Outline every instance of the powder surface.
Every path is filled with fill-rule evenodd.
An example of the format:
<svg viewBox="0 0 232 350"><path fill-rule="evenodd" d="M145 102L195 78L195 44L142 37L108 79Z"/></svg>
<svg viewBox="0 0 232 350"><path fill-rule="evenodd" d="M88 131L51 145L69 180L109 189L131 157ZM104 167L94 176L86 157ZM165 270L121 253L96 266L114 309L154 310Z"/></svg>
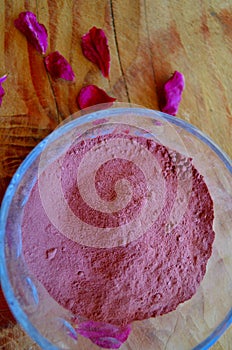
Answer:
<svg viewBox="0 0 232 350"><path fill-rule="evenodd" d="M192 164L192 160L149 139L119 133L92 138L81 142L77 140L65 154L49 166L40 176L33 188L24 209L22 231L24 256L30 270L57 302L74 313L92 320L121 325L167 313L175 309L181 303L191 298L196 291L206 271L207 262L211 254L214 237L213 226L213 203L203 178Z"/></svg>

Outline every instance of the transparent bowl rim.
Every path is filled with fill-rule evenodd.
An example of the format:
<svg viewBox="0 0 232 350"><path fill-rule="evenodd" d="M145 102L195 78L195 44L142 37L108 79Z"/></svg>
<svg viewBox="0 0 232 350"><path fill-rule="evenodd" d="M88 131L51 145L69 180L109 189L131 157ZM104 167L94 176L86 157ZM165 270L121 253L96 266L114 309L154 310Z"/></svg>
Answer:
<svg viewBox="0 0 232 350"><path fill-rule="evenodd" d="M10 205L15 192L23 176L33 162L40 154L49 142L53 141L73 128L95 120L101 119L107 116L126 112L135 113L139 117L146 117L163 120L180 127L196 137L211 148L224 164L232 176L232 162L225 152L216 145L213 140L196 127L182 119L164 113L159 111L153 110L138 106L134 107L129 105L125 107L118 106L108 109L103 109L91 112L91 110L83 115L59 126L36 146L23 161L15 173L6 191L1 205L0 228L0 256L1 278L1 283L2 289L9 306L17 321L21 325L31 338L37 342L41 348L48 350L59 350L59 348L50 343L47 339L42 336L29 320L16 298L9 279L5 260L4 243L5 226ZM232 323L232 307L224 319L208 337L191 350L205 350L210 348L216 342Z"/></svg>

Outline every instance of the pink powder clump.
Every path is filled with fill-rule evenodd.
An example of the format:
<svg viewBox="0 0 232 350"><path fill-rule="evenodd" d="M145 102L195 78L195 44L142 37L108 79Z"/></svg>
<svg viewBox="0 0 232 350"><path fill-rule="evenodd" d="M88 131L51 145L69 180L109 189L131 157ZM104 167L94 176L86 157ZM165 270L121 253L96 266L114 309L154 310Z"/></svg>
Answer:
<svg viewBox="0 0 232 350"><path fill-rule="evenodd" d="M41 188L36 183L25 206L22 227L22 235L24 256L30 270L46 288L51 297L74 314L92 321L106 323L119 327L124 327L135 320L141 320L161 315L176 309L179 304L191 298L195 293L204 276L208 260L211 255L214 238L213 223L213 203L203 178L192 164L192 160L151 140L122 133L96 137L74 142L63 158L51 164L47 172L41 175L48 184L48 199L53 198L49 216L45 206L45 202L41 202ZM127 238L131 232L136 235L137 230L140 234L133 239L110 247L113 238L109 232L118 237ZM53 169L60 169L61 183L59 187L62 191L57 198L57 187L51 187L55 180ZM65 219L71 226L70 212L76 221L70 237L66 235L70 227L63 225ZM96 243L109 237L108 244L100 247L91 244L94 238ZM151 212L151 223L145 228L142 224L142 214L146 223L149 209ZM107 160L97 168L92 165L99 161L99 155ZM82 329L84 335L94 336L88 327ZM108 210L98 210L100 203L108 204ZM121 192L115 191L124 180ZM94 203L88 204L96 195L96 209ZM95 182L91 191L90 177ZM67 209L59 211L63 202ZM50 220L51 215L56 224L55 227ZM64 202L59 201L60 196L64 196ZM85 159L90 159L89 163L85 164ZM132 231L126 232L129 225ZM84 241L88 235L89 242ZM150 206L144 209L149 201ZM137 219L139 224L133 224ZM56 214L62 212L61 216Z"/></svg>

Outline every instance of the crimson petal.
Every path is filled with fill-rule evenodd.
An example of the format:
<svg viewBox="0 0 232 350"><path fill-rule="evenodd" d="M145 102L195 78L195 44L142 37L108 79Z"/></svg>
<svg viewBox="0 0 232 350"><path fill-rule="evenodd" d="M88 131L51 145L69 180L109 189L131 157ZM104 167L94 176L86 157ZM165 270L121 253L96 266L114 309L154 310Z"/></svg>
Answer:
<svg viewBox="0 0 232 350"><path fill-rule="evenodd" d="M75 75L70 64L69 63L58 51L57 51L50 53L45 59L45 63L47 71L48 71L53 79L59 79L59 78L70 81L74 81L75 77Z"/></svg>
<svg viewBox="0 0 232 350"><path fill-rule="evenodd" d="M162 112L164 112L174 116L177 114L179 105L181 101L183 91L185 86L185 81L184 76L181 72L175 71L171 78L165 83L164 88L165 99L166 101L165 106L161 108Z"/></svg>
<svg viewBox="0 0 232 350"><path fill-rule="evenodd" d="M36 15L31 12L27 11L19 14L19 17L14 21L15 27L23 33L26 37L28 41L29 42L34 46L39 53L44 54L45 54L48 45L47 38L47 31L44 25L39 23L37 20Z"/></svg>
<svg viewBox="0 0 232 350"><path fill-rule="evenodd" d="M98 66L102 73L104 77L108 78L109 74L110 66L110 54L109 50L107 37L102 29L96 28L95 26L89 30L89 32L82 36L81 41L82 50L85 57Z"/></svg>
<svg viewBox="0 0 232 350"><path fill-rule="evenodd" d="M5 93L5 92L1 84L7 79L7 75L6 74L0 78L0 105L1 107L3 97Z"/></svg>
<svg viewBox="0 0 232 350"><path fill-rule="evenodd" d="M131 331L131 327L132 326L128 325L124 327L119 327L105 323L101 322L90 321L86 321L79 324L77 331L81 335L90 339L93 343L103 348L112 349L118 349L127 339Z"/></svg>
<svg viewBox="0 0 232 350"><path fill-rule="evenodd" d="M79 106L80 109L82 109L99 104L108 103L108 107L109 106L117 99L107 95L107 93L102 89L101 89L95 85L90 85L83 87L80 91L77 97L77 102Z"/></svg>

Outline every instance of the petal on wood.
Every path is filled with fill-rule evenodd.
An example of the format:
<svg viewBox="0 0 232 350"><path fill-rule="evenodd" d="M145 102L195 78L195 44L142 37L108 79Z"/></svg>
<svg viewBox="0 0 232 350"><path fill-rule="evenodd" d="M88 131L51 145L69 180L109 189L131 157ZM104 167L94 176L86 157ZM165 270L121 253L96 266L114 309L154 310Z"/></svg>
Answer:
<svg viewBox="0 0 232 350"><path fill-rule="evenodd" d="M164 112L174 116L177 114L179 105L181 101L183 91L185 86L185 81L184 76L181 72L175 71L171 78L165 83L164 88L165 100L166 102L164 106L161 110Z"/></svg>
<svg viewBox="0 0 232 350"><path fill-rule="evenodd" d="M5 76L0 77L0 105L1 107L3 97L5 94L5 92L1 84L7 79L7 74L3 75Z"/></svg>
<svg viewBox="0 0 232 350"><path fill-rule="evenodd" d="M110 54L109 50L107 37L102 29L97 28L94 26L95 27L91 28L89 32L82 36L81 41L82 50L85 57L98 66L101 71L103 75L106 79L109 75L110 65Z"/></svg>
<svg viewBox="0 0 232 350"><path fill-rule="evenodd" d="M39 53L44 54L45 54L48 45L47 36L47 31L44 25L38 22L35 14L29 11L19 13L19 17L14 21L15 27L23 33L26 37L28 41L29 42L34 46Z"/></svg>
<svg viewBox="0 0 232 350"><path fill-rule="evenodd" d="M80 90L80 91L77 97L77 103L80 109L82 109L99 104L108 104L108 107L117 99L110 96L102 89L101 89L95 85L89 85L84 87Z"/></svg>
<svg viewBox="0 0 232 350"><path fill-rule="evenodd" d="M69 63L58 51L57 51L50 53L45 59L45 65L47 70L50 74L53 79L63 79L69 81L74 81L75 77L75 75L70 64Z"/></svg>

